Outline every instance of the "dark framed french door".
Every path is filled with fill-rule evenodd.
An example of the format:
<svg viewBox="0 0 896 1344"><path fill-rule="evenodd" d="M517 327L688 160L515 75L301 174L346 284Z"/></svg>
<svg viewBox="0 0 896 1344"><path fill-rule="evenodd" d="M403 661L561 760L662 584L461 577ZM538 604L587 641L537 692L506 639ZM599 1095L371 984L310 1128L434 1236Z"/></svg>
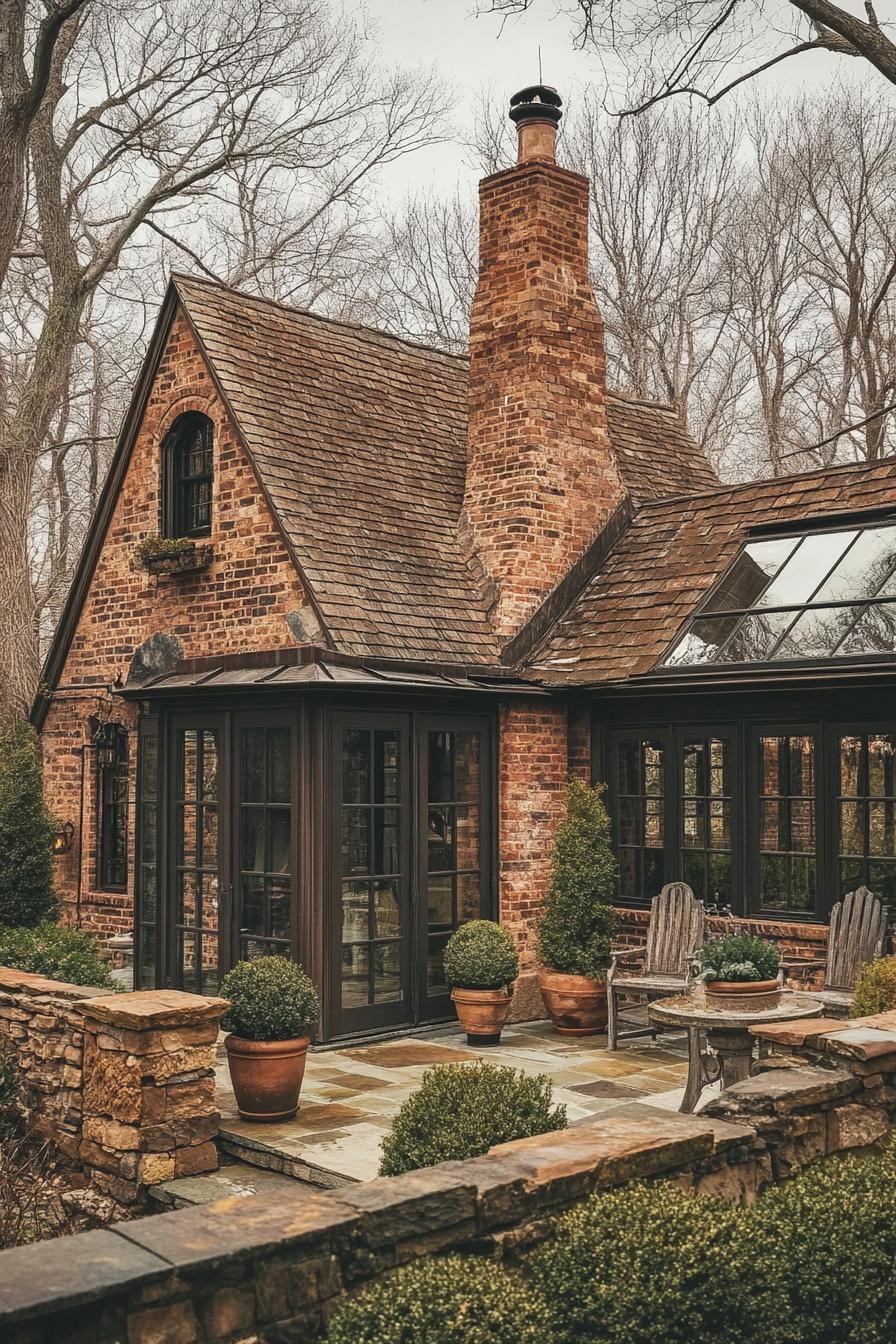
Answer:
<svg viewBox="0 0 896 1344"><path fill-rule="evenodd" d="M329 1017L332 1035L345 1035L436 1020L450 1015L450 995L441 969L446 940L460 923L494 913L492 789L492 720L486 716L340 711L332 715L331 752L331 902L329 926Z"/></svg>
<svg viewBox="0 0 896 1344"><path fill-rule="evenodd" d="M285 711L184 712L148 717L141 727L138 766L137 889L137 975L140 986L169 986L202 993L215 993L222 974L236 961L276 952L298 957L297 882L298 751L295 713Z"/></svg>

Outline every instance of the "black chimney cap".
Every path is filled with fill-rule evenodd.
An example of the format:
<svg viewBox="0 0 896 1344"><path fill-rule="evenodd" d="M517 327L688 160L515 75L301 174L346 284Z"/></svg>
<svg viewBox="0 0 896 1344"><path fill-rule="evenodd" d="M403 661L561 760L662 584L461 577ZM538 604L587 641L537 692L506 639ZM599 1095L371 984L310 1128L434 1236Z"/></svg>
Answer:
<svg viewBox="0 0 896 1344"><path fill-rule="evenodd" d="M546 120L558 124L562 116L562 99L555 89L549 86L539 84L522 89L511 97L509 117L516 124L530 120Z"/></svg>

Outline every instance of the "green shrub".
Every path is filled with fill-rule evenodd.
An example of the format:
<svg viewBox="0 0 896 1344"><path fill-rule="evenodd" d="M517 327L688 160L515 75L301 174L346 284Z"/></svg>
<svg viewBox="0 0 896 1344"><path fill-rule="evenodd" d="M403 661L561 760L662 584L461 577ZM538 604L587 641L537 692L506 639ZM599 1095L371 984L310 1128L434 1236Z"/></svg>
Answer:
<svg viewBox="0 0 896 1344"><path fill-rule="evenodd" d="M448 1160L470 1158L483 1154L496 1144L566 1128L566 1108L562 1104L551 1110L552 1087L548 1078L481 1061L474 1065L449 1065L432 1067L424 1073L421 1087L405 1101L395 1116L390 1134L383 1139L380 1175L392 1176Z"/></svg>
<svg viewBox="0 0 896 1344"><path fill-rule="evenodd" d="M565 819L560 825L553 844L551 877L543 915L538 924L539 956L544 967L563 973L601 979L609 966L615 920L611 905L615 896L617 867L612 845L609 820L603 801L603 785L592 788L573 778L568 787Z"/></svg>
<svg viewBox="0 0 896 1344"><path fill-rule="evenodd" d="M97 940L81 929L44 922L33 928L0 928L0 964L68 983L107 990L114 990L118 988L112 977L107 963L100 958Z"/></svg>
<svg viewBox="0 0 896 1344"><path fill-rule="evenodd" d="M449 940L445 948L443 961L445 978L450 987L487 990L510 987L518 975L518 958L513 941L508 931L492 921L474 920L459 927Z"/></svg>
<svg viewBox="0 0 896 1344"><path fill-rule="evenodd" d="M544 1302L516 1275L493 1262L453 1255L442 1258L428 1257L406 1265L341 1304L330 1321L327 1344L553 1344Z"/></svg>
<svg viewBox="0 0 896 1344"><path fill-rule="evenodd" d="M779 950L775 945L757 936L746 933L725 935L707 943L703 950L703 979L709 981L715 980L745 982L772 980L777 976L780 964Z"/></svg>
<svg viewBox="0 0 896 1344"><path fill-rule="evenodd" d="M529 1258L530 1277L551 1310L556 1344L715 1344L719 1341L750 1341L749 1315L762 1306L762 1285L742 1256L742 1227L749 1213L722 1202L687 1194L671 1184L636 1185L594 1196L557 1221L553 1236Z"/></svg>
<svg viewBox="0 0 896 1344"><path fill-rule="evenodd" d="M21 1079L18 1062L17 1051L10 1041L0 1037L0 1144L14 1136L16 1131L19 1119L18 1106L21 1094ZM0 1155L0 1180L3 1175L3 1159Z"/></svg>
<svg viewBox="0 0 896 1344"><path fill-rule="evenodd" d="M884 1155L832 1158L806 1168L795 1177L765 1192L751 1213L752 1244L744 1261L755 1283L780 1279L782 1299L779 1315L781 1344L891 1344L896 1337L896 1281L892 1272L896 1254L896 1161L892 1147Z"/></svg>
<svg viewBox="0 0 896 1344"><path fill-rule="evenodd" d="M0 925L33 926L58 914L59 904L53 889L52 850L55 826L44 801L40 756L37 736L27 723L20 720L0 735Z"/></svg>
<svg viewBox="0 0 896 1344"><path fill-rule="evenodd" d="M896 957L880 957L862 968L857 979L854 999L850 1016L855 1017L867 1016L896 1009Z"/></svg>
<svg viewBox="0 0 896 1344"><path fill-rule="evenodd" d="M224 976L220 991L222 997L230 1001L230 1007L222 1022L223 1028L244 1039L260 1041L288 1040L305 1036L319 1016L319 1000L313 984L302 968L294 962L282 956L269 956L238 963Z"/></svg>

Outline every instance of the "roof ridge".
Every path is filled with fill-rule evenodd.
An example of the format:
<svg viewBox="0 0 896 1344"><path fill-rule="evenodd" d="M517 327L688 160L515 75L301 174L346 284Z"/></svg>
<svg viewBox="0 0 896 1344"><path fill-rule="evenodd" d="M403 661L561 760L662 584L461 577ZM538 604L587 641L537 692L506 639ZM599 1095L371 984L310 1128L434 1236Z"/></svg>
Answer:
<svg viewBox="0 0 896 1344"><path fill-rule="evenodd" d="M219 289L238 298L278 309L294 317L308 318L320 323L354 332L370 334L386 341L409 347L412 351L435 355L441 358L455 363L468 364L470 358L464 353L455 353L433 345L404 336L400 336L369 324L336 318L265 296L254 294L219 280L172 271L169 278L176 288L181 281L211 289Z"/></svg>
<svg viewBox="0 0 896 1344"><path fill-rule="evenodd" d="M649 409L653 409L668 413L678 418L679 414L673 403L649 399L638 398L621 391L607 387L607 397L624 403L628 405Z"/></svg>
<svg viewBox="0 0 896 1344"><path fill-rule="evenodd" d="M698 500L726 493L736 493L760 486L782 484L798 480L808 480L813 477L823 480L828 478L833 474L843 474L849 472L870 472L889 462L896 470L896 454L891 454L874 462L849 463L817 468L803 472L796 472L780 477L768 476L737 483L724 483L687 494L672 496L664 496L657 499L645 501L637 508L639 513L649 509Z"/></svg>

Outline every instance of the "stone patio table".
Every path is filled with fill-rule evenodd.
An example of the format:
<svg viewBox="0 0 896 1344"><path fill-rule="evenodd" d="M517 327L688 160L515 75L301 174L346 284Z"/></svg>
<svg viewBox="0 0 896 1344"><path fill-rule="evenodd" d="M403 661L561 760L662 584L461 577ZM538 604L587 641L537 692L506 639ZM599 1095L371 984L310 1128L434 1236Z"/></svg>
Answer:
<svg viewBox="0 0 896 1344"><path fill-rule="evenodd" d="M693 1113L704 1086L720 1079L724 1089L750 1076L755 1041L748 1030L753 1026L823 1016L823 1003L812 996L784 990L776 1008L738 1011L718 1009L707 1004L704 990L701 984L689 994L659 1000L649 1006L649 1019L661 1026L677 1026L687 1029L689 1062L688 1081L679 1111ZM705 1034L712 1055L701 1048L701 1037Z"/></svg>

